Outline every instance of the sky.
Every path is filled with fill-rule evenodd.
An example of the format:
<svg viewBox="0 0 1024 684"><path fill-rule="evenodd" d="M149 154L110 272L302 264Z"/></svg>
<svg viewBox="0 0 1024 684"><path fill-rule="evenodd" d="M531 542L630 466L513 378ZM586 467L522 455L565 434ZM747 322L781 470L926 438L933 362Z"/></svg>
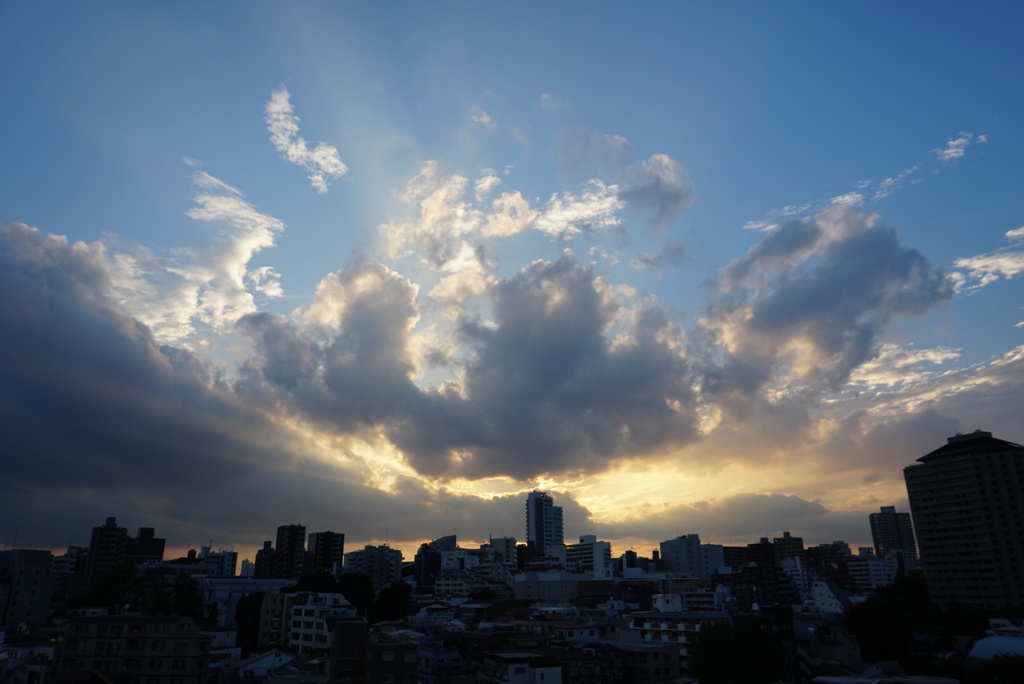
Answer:
<svg viewBox="0 0 1024 684"><path fill-rule="evenodd" d="M885 505L908 511L902 469L958 433L982 429L1008 441L1024 442L1024 187L1024 6L1015 2L702 3L241 3L0 3L0 57L7 100L0 124L0 546L59 548L82 543L110 515L129 528L154 527L173 551L209 544L248 556L283 523L346 533L346 551L387 542L410 558L420 542L455 533L465 548L499 535L525 538L524 497L533 489L547 490L564 509L567 542L586 533L647 555L662 540L697 532L705 542L741 545L788 531L809 543L871 544L867 515Z"/></svg>

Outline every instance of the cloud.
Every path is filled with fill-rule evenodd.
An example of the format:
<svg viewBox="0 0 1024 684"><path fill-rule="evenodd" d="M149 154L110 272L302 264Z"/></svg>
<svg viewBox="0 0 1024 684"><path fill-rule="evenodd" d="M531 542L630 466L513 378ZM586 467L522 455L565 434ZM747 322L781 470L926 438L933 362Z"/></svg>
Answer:
<svg viewBox="0 0 1024 684"><path fill-rule="evenodd" d="M575 126L563 130L556 141L556 148L561 164L570 175L578 175L592 172L610 178L623 204L651 212L650 224L657 229L664 230L673 222L680 212L694 202L693 187L682 165L667 154L659 153L651 155L647 160L636 162L636 154L630 142L621 136L605 134L583 126ZM602 182L591 179L591 183Z"/></svg>
<svg viewBox="0 0 1024 684"><path fill-rule="evenodd" d="M694 197L692 185L681 164L664 154L654 154L648 160L632 166L626 172L627 182L620 193L620 198L630 204L650 209L653 214L651 222L654 227L664 231L686 207L693 203Z"/></svg>
<svg viewBox="0 0 1024 684"><path fill-rule="evenodd" d="M832 205L843 205L856 207L863 204L865 198L863 194L858 192L850 192L842 195L833 197L828 200L828 203Z"/></svg>
<svg viewBox="0 0 1024 684"><path fill-rule="evenodd" d="M478 178L474 185L474 192L475 200L479 203L483 202L486 197L501 183L501 179L493 169L485 169L480 178Z"/></svg>
<svg viewBox="0 0 1024 684"><path fill-rule="evenodd" d="M961 355L961 350L944 348L924 349L919 350L901 347L893 344L886 344L879 347L876 357L858 367L851 375L851 383L873 390L883 387L917 384L934 374L923 370L924 363L939 365L958 359Z"/></svg>
<svg viewBox="0 0 1024 684"><path fill-rule="evenodd" d="M571 105L561 97L549 92L543 92L538 98L536 106L545 111L554 112L571 110Z"/></svg>
<svg viewBox="0 0 1024 684"><path fill-rule="evenodd" d="M478 107L474 107L471 113L471 121L488 129L494 129L496 125L486 111Z"/></svg>
<svg viewBox="0 0 1024 684"><path fill-rule="evenodd" d="M1024 272L1024 250L1015 250L1009 247L1005 247L997 251L972 257L960 258L955 261L955 266L965 272L957 274L960 279L959 286L963 291L972 292L1002 279L1008 280L1016 277ZM1024 237L1024 227L1007 231L1005 236L1013 244L1019 243Z"/></svg>
<svg viewBox="0 0 1024 684"><path fill-rule="evenodd" d="M939 161L945 164L951 163L957 161L965 155L966 149L972 142L983 143L988 143L988 138L984 135L979 135L976 139L972 132L962 132L958 138L950 139L944 147L934 150L935 154Z"/></svg>
<svg viewBox="0 0 1024 684"><path fill-rule="evenodd" d="M615 213L624 206L618 195L618 187L614 185L608 186L598 180L592 180L586 184L582 192L577 194L569 191L552 195L533 225L537 230L554 237L567 237L584 233L601 232L619 225L620 221Z"/></svg>
<svg viewBox="0 0 1024 684"><path fill-rule="evenodd" d="M464 319L460 329L472 352L463 369L463 400L450 396L434 396L432 420L404 426L394 437L421 472L437 475L449 470L470 478L503 474L520 479L586 467L592 473L613 459L634 456L694 438L687 364L680 345L681 332L671 318L652 300L627 313L592 271L567 254L555 262L538 261L493 287L493 323ZM427 453L417 447L423 444L438 444L438 448ZM616 325L623 326L612 339L607 336Z"/></svg>
<svg viewBox="0 0 1024 684"><path fill-rule="evenodd" d="M887 197L899 189L907 179L919 169L919 165L915 165L894 176L889 177L880 182L876 189L872 199L876 201Z"/></svg>
<svg viewBox="0 0 1024 684"><path fill-rule="evenodd" d="M272 267L262 267L250 272L247 265L255 254L274 245L275 236L285 228L280 220L260 212L243 198L239 190L204 172L196 171L193 181L197 189L193 207L186 212L191 219L212 225L216 229L211 240L204 245L180 248L161 254L141 246L122 251L113 250L108 253L112 295L126 311L147 325L159 341L167 343L181 342L196 332L198 323L222 332L229 329L241 315L257 310L252 292L260 292L269 297L283 296L279 277Z"/></svg>
<svg viewBox="0 0 1024 684"><path fill-rule="evenodd" d="M686 249L678 242L669 242L656 251L637 254L630 263L633 268L653 268L658 269L673 268L682 264L687 258Z"/></svg>
<svg viewBox="0 0 1024 684"><path fill-rule="evenodd" d="M171 508L180 519L207 514L208 488L231 489L263 469L287 468L296 443L263 415L241 404L204 364L184 349L160 345L145 326L123 313L111 294L111 281L102 245L68 242L20 224L7 225L0 233L0 286L6 294L0 306L0 335L5 341L4 363L0 365L0 420L5 436L5 452L11 455L0 489L8 514L20 509L30 525L33 512L87 499L91 506L64 519L63 536L87 509L100 514L116 502L138 509Z"/></svg>
<svg viewBox="0 0 1024 684"><path fill-rule="evenodd" d="M299 135L299 119L295 114L291 104L289 91L283 87L273 92L265 108L267 126L272 144L287 160L304 168L308 173L312 186L321 194L328 192L328 179L337 179L347 173L348 168L342 161L337 149L320 141L311 149L304 138Z"/></svg>
<svg viewBox="0 0 1024 684"><path fill-rule="evenodd" d="M723 269L718 281L719 295L710 302L702 326L725 354L708 379L708 390L717 393L740 387L745 397L776 383L791 387L807 383L837 390L846 381L852 371L878 353L878 336L892 318L918 315L951 299L953 280L918 251L901 246L896 231L880 224L879 217L838 204L814 216L787 223L752 247L745 258L735 260Z"/></svg>

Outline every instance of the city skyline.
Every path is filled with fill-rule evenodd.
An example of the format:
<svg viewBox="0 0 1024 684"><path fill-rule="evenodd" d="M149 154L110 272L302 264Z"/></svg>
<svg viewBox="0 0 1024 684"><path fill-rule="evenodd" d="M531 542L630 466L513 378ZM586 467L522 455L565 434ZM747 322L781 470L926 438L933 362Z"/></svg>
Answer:
<svg viewBox="0 0 1024 684"><path fill-rule="evenodd" d="M59 550L111 515L131 529L153 527L177 550L212 540L247 557L282 524L342 532L353 550L368 542L409 549L453 531L466 541L523 534L522 501L533 489L549 492L563 509L566 539L593 534L620 552L695 532L711 543L746 543L788 531L812 544L844 539L854 548L872 543L867 515L886 505L909 511L902 470L952 436L981 428L1006 441L1024 442L1024 319L1019 276L1024 270L1024 131L1021 127L1024 9L996 2L963 14L936 3L843 6L683 5L625 8L577 3L527 6L268 4L226 2L213 7L0 5L0 51L17 104L0 113L5 164L0 165L0 419L6 437L0 491L0 541Z"/></svg>

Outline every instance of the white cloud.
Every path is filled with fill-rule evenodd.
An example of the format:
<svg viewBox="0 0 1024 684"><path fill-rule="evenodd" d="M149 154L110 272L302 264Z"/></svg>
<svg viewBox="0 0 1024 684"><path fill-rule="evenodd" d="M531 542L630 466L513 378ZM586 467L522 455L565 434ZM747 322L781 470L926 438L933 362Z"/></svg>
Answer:
<svg viewBox="0 0 1024 684"><path fill-rule="evenodd" d="M284 225L280 220L260 212L245 200L239 190L204 172L197 171L193 181L200 192L194 197L195 205L186 212L190 218L218 226L218 231L210 242L202 245L178 249L164 256L140 246L108 255L112 294L128 312L150 327L157 340L165 343L180 342L195 332L195 322L202 322L218 330L227 330L241 316L257 310L249 288L271 297L283 296L276 272L269 265L249 273L247 264L255 254L274 244L275 235L284 229Z"/></svg>
<svg viewBox="0 0 1024 684"><path fill-rule="evenodd" d="M303 167L309 174L309 178L313 187L321 194L328 192L327 178L336 179L347 173L348 169L341 159L337 149L320 141L311 149L305 139L299 135L298 118L293 112L288 89L282 88L273 92L266 106L266 120L271 141L279 152L289 161Z"/></svg>
<svg viewBox="0 0 1024 684"><path fill-rule="evenodd" d="M858 192L850 192L842 195L833 197L829 199L828 203L834 205L843 205L856 207L862 205L865 199L863 194Z"/></svg>
<svg viewBox="0 0 1024 684"><path fill-rule="evenodd" d="M955 263L957 267L966 270L969 277L975 279L978 283L965 289L971 290L978 289L994 282L1001 278L1010 279L1024 273L1024 251L1003 251L972 257L958 259Z"/></svg>
<svg viewBox="0 0 1024 684"><path fill-rule="evenodd" d="M1016 241L1024 239L1024 226L1017 228L1006 232L1005 235L1008 239Z"/></svg>
<svg viewBox="0 0 1024 684"><path fill-rule="evenodd" d="M482 202L501 182L501 179L493 169L485 169L482 176L475 182L474 189L475 198L478 203Z"/></svg>
<svg viewBox="0 0 1024 684"><path fill-rule="evenodd" d="M934 150L938 159L944 163L949 163L958 160L964 156L966 149L971 143L974 138L973 134L969 132L962 132L959 137L948 141L945 147ZM981 135L978 142L987 142L987 137ZM981 141L981 137L986 138Z"/></svg>
<svg viewBox="0 0 1024 684"><path fill-rule="evenodd" d="M850 384L865 386L871 389L882 387L907 386L924 381L936 373L923 370L923 364L933 364L937 366L960 358L960 350L942 347L920 350L902 347L892 344L881 345L877 356L856 369L851 375Z"/></svg>
<svg viewBox="0 0 1024 684"><path fill-rule="evenodd" d="M471 120L475 123L483 126L489 129L493 129L496 127L493 121L486 111L478 107L474 107L471 114Z"/></svg>
<svg viewBox="0 0 1024 684"><path fill-rule="evenodd" d="M897 190L905 181L908 177L919 169L919 165L915 165L894 176L889 177L880 182L873 197L874 201L887 197Z"/></svg>
<svg viewBox="0 0 1024 684"><path fill-rule="evenodd" d="M247 276L247 281L251 283L254 290L258 291L270 298L279 298L285 295L280 283L280 274L271 266L264 266L251 271Z"/></svg>
<svg viewBox="0 0 1024 684"><path fill-rule="evenodd" d="M595 179L588 182L582 192L577 194L568 191L552 195L534 225L536 229L551 236L566 237L584 232L600 232L619 225L619 220L615 213L625 205L618 195L618 185L605 185L602 181Z"/></svg>

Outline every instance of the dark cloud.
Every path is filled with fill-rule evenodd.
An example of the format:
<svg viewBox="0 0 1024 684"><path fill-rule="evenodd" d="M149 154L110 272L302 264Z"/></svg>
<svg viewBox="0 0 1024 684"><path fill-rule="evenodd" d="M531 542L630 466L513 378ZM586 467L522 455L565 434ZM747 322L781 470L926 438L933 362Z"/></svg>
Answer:
<svg viewBox="0 0 1024 684"><path fill-rule="evenodd" d="M678 267L687 259L687 253L684 247L678 242L668 242L656 251L640 253L635 256L631 263L634 268L645 268L664 269Z"/></svg>
<svg viewBox="0 0 1024 684"><path fill-rule="evenodd" d="M620 198L629 204L643 208L651 212L652 216L650 222L656 229L665 230L686 207L693 203L695 197L691 183L681 164L664 154L655 154L648 159L626 170L623 187L619 194Z"/></svg>
<svg viewBox="0 0 1024 684"><path fill-rule="evenodd" d="M465 538L482 540L490 533L521 536L521 496L486 499L431 489L415 479L400 478L386 491L365 484L336 467L298 455L301 447L279 423L293 407L277 412L254 409L269 396L236 394L188 350L158 345L145 327L119 313L107 296L108 284L100 246L72 245L16 223L0 231L0 338L4 339L3 362L0 366L0 423L4 436L5 471L0 483L0 509L4 523L0 538L8 544L17 530L21 544L59 547L68 543L88 544L89 530L111 514L128 527L152 526L174 546L207 543L251 547L270 537L279 523L304 522L310 528L348 531L352 549L368 540L410 544L456 530ZM360 411L368 423L393 415L371 399L358 400L370 384L349 387L351 369L337 370L348 355L389 393L385 382L397 372L386 367L401 357L399 331L410 312L401 282L374 267L366 267L340 277L349 284L341 315L343 334L324 344L282 318L259 313L243 319L240 327L258 343L260 364L249 371L266 384L311 407L348 387L357 395L334 402L334 409ZM586 525L590 514L565 494L558 495L575 524ZM365 285L368 273L380 276L379 287L353 293L355 280Z"/></svg>
<svg viewBox="0 0 1024 684"><path fill-rule="evenodd" d="M243 317L239 329L255 341L257 354L244 365L239 391L278 407L292 407L339 433L360 428L381 428L419 472L435 476L479 477L505 475L525 480L546 473L602 469L614 458L645 455L655 449L683 444L695 438L688 366L680 351L681 333L676 323L653 301L637 308L625 332L628 340L613 346L606 334L621 310L601 288L592 270L567 255L555 263L537 262L493 288L494 324L465 319L460 330L471 351L463 371L463 388L420 389L410 380L413 372L406 350L408 330L416 315L409 284L383 267L367 265L326 278L309 315L337 324L333 337L318 343L296 323L268 313Z"/></svg>
<svg viewBox="0 0 1024 684"><path fill-rule="evenodd" d="M674 344L682 337L671 318L653 302L639 307L629 327L630 342L613 347L605 334L620 310L599 290L593 271L567 255L556 262L537 262L493 288L494 324L465 320L461 328L473 351L465 367L465 399L473 408L473 425L462 428L459 433L477 438L476 443L451 444L472 454L457 460L460 473L471 477L504 474L519 478L584 469L593 472L601 469L612 459L646 454L654 449L683 444L695 438L688 364ZM422 439L419 428L395 433L399 444L410 453L417 467L427 472L436 467L415 452Z"/></svg>
<svg viewBox="0 0 1024 684"><path fill-rule="evenodd" d="M871 543L867 516L870 509L860 512L837 511L829 509L821 503L798 496L775 493L743 493L714 500L683 503L658 509L652 508L644 510L642 519L603 524L598 526L599 534L611 539L644 538L656 541L672 539L682 535L698 533L704 543L745 545L762 537L781 537L784 530L805 538L806 546L843 539L856 543Z"/></svg>
<svg viewBox="0 0 1024 684"><path fill-rule="evenodd" d="M682 165L667 154L655 153L646 160L637 161L637 155L629 141L620 136L606 134L581 126L564 129L556 140L555 149L562 166L570 177L577 178L588 174L606 178L617 185L619 199L650 214L650 225L659 230L667 229L683 209L692 204L695 198L692 184Z"/></svg>
<svg viewBox="0 0 1024 684"><path fill-rule="evenodd" d="M19 497L37 497L34 505L19 510L25 515L76 490L97 493L111 502L117 498L148 497L152 504L179 496L178 503L185 507L227 483L250 476L262 468L284 465L290 459L287 441L276 435L262 415L243 406L186 350L158 346L146 327L116 311L106 294L108 286L99 245L70 244L17 223L0 231L0 290L5 293L0 309L0 339L4 340L4 355L0 370L0 420L5 438L5 475L0 486L5 507Z"/></svg>
<svg viewBox="0 0 1024 684"><path fill-rule="evenodd" d="M785 225L753 247L744 259L737 260L724 269L719 284L721 294L710 303L705 323L715 346L724 343L727 348L723 363L710 373L708 388L713 391L733 391L735 378L745 385L744 392L762 387L780 371L792 372L804 382L831 390L839 389L854 369L877 354L880 333L893 318L919 315L950 300L954 292L953 281L943 269L931 263L921 252L901 245L896 230L877 224L877 217L848 207L834 207L816 216Z"/></svg>

